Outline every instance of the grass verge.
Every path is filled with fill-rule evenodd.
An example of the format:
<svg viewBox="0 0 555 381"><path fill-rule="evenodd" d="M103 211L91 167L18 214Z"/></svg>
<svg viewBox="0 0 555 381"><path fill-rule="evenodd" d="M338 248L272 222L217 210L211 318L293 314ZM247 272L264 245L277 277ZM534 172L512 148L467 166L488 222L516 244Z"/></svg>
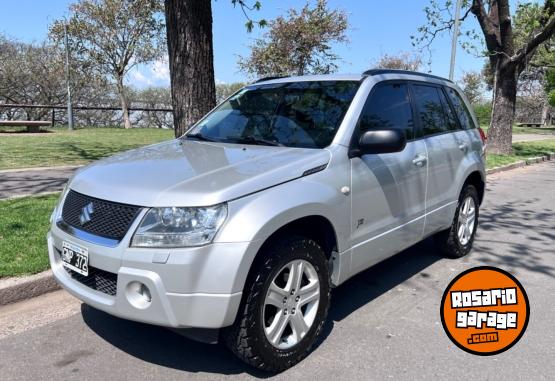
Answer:
<svg viewBox="0 0 555 381"><path fill-rule="evenodd" d="M17 168L83 164L106 157L118 152L174 138L173 130L137 128L127 130L120 128L87 128L70 131L58 128L53 128L44 133L27 135L23 133L5 133L0 136L0 169L13 169Z"/></svg>
<svg viewBox="0 0 555 381"><path fill-rule="evenodd" d="M490 168L506 165L519 161L534 157L546 155L546 154L555 152L555 139L549 139L549 140L515 143L513 145L513 155L501 155L487 154L487 167Z"/></svg>
<svg viewBox="0 0 555 381"><path fill-rule="evenodd" d="M49 265L46 239L46 235L49 228L49 218L58 199L59 194L45 196L31 197L0 201L0 278L4 277L38 273L47 269Z"/></svg>
<svg viewBox="0 0 555 381"><path fill-rule="evenodd" d="M514 125L513 128L513 134L527 134L550 135L554 135L555 137L555 127L532 127L518 126ZM489 125L480 125L480 126L487 134L488 128L489 130Z"/></svg>

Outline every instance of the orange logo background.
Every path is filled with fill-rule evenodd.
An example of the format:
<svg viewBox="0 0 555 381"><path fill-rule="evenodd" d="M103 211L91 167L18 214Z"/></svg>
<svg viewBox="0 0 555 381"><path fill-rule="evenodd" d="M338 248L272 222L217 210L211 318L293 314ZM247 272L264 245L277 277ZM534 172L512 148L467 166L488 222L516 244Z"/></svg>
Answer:
<svg viewBox="0 0 555 381"><path fill-rule="evenodd" d="M521 338L525 331L528 323L530 310L527 296L521 284L514 276L503 270L492 267L485 266L470 269L458 275L449 285L445 291L442 299L440 312L443 326L450 339L460 348L470 353L481 355L492 355L505 351L511 347Z"/></svg>

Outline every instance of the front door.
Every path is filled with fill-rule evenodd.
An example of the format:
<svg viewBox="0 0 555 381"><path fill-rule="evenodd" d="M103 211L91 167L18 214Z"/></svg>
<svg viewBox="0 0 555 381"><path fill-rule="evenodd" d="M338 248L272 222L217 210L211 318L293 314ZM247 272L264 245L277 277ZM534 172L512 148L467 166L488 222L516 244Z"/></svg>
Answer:
<svg viewBox="0 0 555 381"><path fill-rule="evenodd" d="M364 107L355 133L357 137L363 132L370 129L400 129L404 131L409 142L402 152L383 154L365 155L351 159L352 219L352 250L351 273L355 274L413 244L419 241L423 235L427 176L427 155L425 143L421 140L414 140L414 121L407 83L399 82L384 82L373 88Z"/></svg>

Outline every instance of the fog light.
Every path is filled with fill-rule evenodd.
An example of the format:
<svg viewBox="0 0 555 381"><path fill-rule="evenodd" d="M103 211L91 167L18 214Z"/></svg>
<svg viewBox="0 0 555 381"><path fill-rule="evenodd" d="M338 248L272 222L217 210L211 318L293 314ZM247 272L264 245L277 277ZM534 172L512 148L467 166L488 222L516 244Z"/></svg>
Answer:
<svg viewBox="0 0 555 381"><path fill-rule="evenodd" d="M147 286L141 282L133 281L127 285L126 290L126 294L127 298L131 305L137 308L141 309L145 309L151 304L152 300L151 292Z"/></svg>

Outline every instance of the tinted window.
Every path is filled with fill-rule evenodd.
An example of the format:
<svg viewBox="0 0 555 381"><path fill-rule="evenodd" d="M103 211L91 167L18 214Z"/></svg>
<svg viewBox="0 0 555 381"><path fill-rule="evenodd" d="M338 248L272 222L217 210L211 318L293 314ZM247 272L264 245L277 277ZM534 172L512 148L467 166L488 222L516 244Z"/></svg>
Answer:
<svg viewBox="0 0 555 381"><path fill-rule="evenodd" d="M447 93L454 107L462 128L467 129L475 128L475 126L471 115L464 102L458 93L454 89L450 88L446 88Z"/></svg>
<svg viewBox="0 0 555 381"><path fill-rule="evenodd" d="M450 127L442 104L438 88L430 86L420 85L412 85L415 103L422 133L423 136L449 131Z"/></svg>
<svg viewBox="0 0 555 381"><path fill-rule="evenodd" d="M255 85L244 88L221 105L191 130L189 134L200 134L213 140L225 142L247 142L254 139L277 143L292 147L323 148L330 144L359 86L359 81L304 81L263 85Z"/></svg>
<svg viewBox="0 0 555 381"><path fill-rule="evenodd" d="M454 112L444 93L441 89L438 88L438 93L440 97L446 117L447 123L448 121L448 125L447 127L451 130L455 130L459 129L459 126Z"/></svg>
<svg viewBox="0 0 555 381"><path fill-rule="evenodd" d="M406 84L394 83L390 84L382 84L373 90L363 109L359 124L360 132L375 129L396 129L404 131L407 139L413 139L413 118L411 106Z"/></svg>

